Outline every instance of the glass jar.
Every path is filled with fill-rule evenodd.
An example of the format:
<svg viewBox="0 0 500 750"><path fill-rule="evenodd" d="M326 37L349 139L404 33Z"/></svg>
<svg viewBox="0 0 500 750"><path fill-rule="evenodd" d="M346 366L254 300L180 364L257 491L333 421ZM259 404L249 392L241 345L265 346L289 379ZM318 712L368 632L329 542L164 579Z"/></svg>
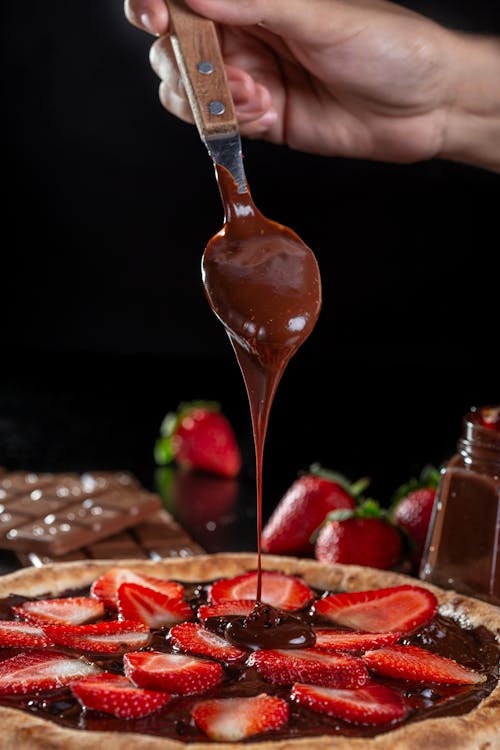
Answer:
<svg viewBox="0 0 500 750"><path fill-rule="evenodd" d="M457 444L457 452L442 470L420 570L420 578L442 587L487 600L495 605L500 605L500 406L472 408L463 418L462 434Z"/></svg>

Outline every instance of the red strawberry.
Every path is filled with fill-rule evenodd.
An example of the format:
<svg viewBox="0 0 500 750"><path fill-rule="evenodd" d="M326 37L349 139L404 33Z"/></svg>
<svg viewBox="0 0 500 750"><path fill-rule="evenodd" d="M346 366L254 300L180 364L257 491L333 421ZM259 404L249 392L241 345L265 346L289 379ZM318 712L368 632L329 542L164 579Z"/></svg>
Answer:
<svg viewBox="0 0 500 750"><path fill-rule="evenodd" d="M250 600L230 600L210 605L201 605L198 609L198 618L204 623L209 617L226 617L232 615L248 616L255 606L255 600Z"/></svg>
<svg viewBox="0 0 500 750"><path fill-rule="evenodd" d="M131 719L143 717L165 706L170 700L170 695L165 692L145 690L136 687L124 676L108 672L84 678L71 684L71 690L77 699L84 708L104 712L123 719Z"/></svg>
<svg viewBox="0 0 500 750"><path fill-rule="evenodd" d="M268 571L262 571L262 601L274 607L289 611L301 609L309 604L315 598L312 590L302 581L296 577L278 572ZM212 584L208 591L209 601L213 604L218 604L229 600L256 599L257 595L257 572L251 572L227 579L222 579Z"/></svg>
<svg viewBox="0 0 500 750"><path fill-rule="evenodd" d="M278 649L274 650L262 650L252 653L247 661L247 665L255 667L261 676L272 683L282 685L288 685L297 681L332 687L345 688L353 688L363 686L368 680L368 672L362 660L358 657L347 654L330 654L310 649Z"/></svg>
<svg viewBox="0 0 500 750"><path fill-rule="evenodd" d="M500 405L495 406L486 406L479 409L475 408L470 411L479 411L480 421L481 425L485 428L500 431Z"/></svg>
<svg viewBox="0 0 500 750"><path fill-rule="evenodd" d="M125 654L123 661L126 676L140 687L153 690L161 690L182 695L198 694L207 691L223 679L223 668L219 663L186 655L175 654L152 651L141 651Z"/></svg>
<svg viewBox="0 0 500 750"><path fill-rule="evenodd" d="M94 624L77 626L58 625L48 625L44 626L45 633L51 638L54 643L73 649L97 653L119 654L127 650L134 650L144 647L149 643L151 636L149 628L140 622L122 621L105 621Z"/></svg>
<svg viewBox="0 0 500 750"><path fill-rule="evenodd" d="M362 652L371 649L394 644L401 637L399 632L368 633L361 631L336 630L332 629L315 629L314 631L316 638L314 649L331 652L344 651Z"/></svg>
<svg viewBox="0 0 500 750"><path fill-rule="evenodd" d="M172 644L179 650L188 653L211 657L215 659L226 661L232 661L240 659L247 656L246 652L232 645L216 634L197 623L186 622L175 626L170 630L169 637Z"/></svg>
<svg viewBox="0 0 500 750"><path fill-rule="evenodd" d="M73 657L63 653L43 649L18 654L13 657L0 662L0 695L7 695L22 694L40 691L54 690L82 677L101 672L96 666L80 658Z"/></svg>
<svg viewBox="0 0 500 750"><path fill-rule="evenodd" d="M437 470L430 466L423 469L419 479L413 479L398 489L395 494L391 506L390 513L391 521L404 531L408 538L411 546L410 557L414 568L418 569L425 543L435 500L437 486L439 482L440 475Z"/></svg>
<svg viewBox="0 0 500 750"><path fill-rule="evenodd" d="M55 623L78 625L103 616L105 612L103 604L92 597L70 597L66 598L27 601L20 605L12 608L13 612L20 617L30 622L38 624Z"/></svg>
<svg viewBox="0 0 500 750"><path fill-rule="evenodd" d="M116 610L118 603L117 599L118 589L122 583L133 583L148 587L161 592L170 598L177 598L182 599L184 594L184 588L180 583L137 573L125 568L113 567L93 582L91 589L90 594L101 601L109 609Z"/></svg>
<svg viewBox="0 0 500 750"><path fill-rule="evenodd" d="M357 689L334 689L305 684L294 684L291 693L292 700L318 713L357 723L377 725L384 724L404 718L405 708L401 697L394 689L378 684L370 684Z"/></svg>
<svg viewBox="0 0 500 750"><path fill-rule="evenodd" d="M241 467L241 454L231 425L226 417L220 412L218 404L200 402L179 405L177 413L168 413L160 428L161 435L155 446L155 458L158 465L165 465L174 461L182 468L200 470L231 478L237 476Z"/></svg>
<svg viewBox="0 0 500 750"><path fill-rule="evenodd" d="M355 509L356 499L367 485L367 480L362 480L352 485L341 475L326 471L317 465L313 465L307 474L298 478L285 493L279 502L265 526L262 533L262 547L264 552L280 554L305 554L312 553L314 546L311 540L313 533L320 527L328 513L337 509Z"/></svg>
<svg viewBox="0 0 500 750"><path fill-rule="evenodd" d="M9 647L21 647L36 648L53 645L53 642L41 627L24 622L12 620L0 620L0 647L4 648Z"/></svg>
<svg viewBox="0 0 500 750"><path fill-rule="evenodd" d="M314 605L315 612L340 625L373 633L392 631L406 633L411 631L430 620L437 612L438 602L433 593L421 587L406 584L400 586L348 593L333 594L317 601Z"/></svg>
<svg viewBox="0 0 500 750"><path fill-rule="evenodd" d="M451 684L473 684L482 682L486 680L486 676L465 667L453 660L430 652L415 646L393 646L366 652L362 657L369 669L381 675L419 682L431 682Z"/></svg>
<svg viewBox="0 0 500 750"><path fill-rule="evenodd" d="M236 742L260 733L279 729L287 723L289 715L289 707L285 701L277 697L261 694L251 697L230 698L207 700L196 704L192 711L192 716L196 724L211 740L221 742Z"/></svg>
<svg viewBox="0 0 500 750"><path fill-rule="evenodd" d="M329 563L354 564L382 569L392 568L401 558L403 549L401 535L397 528L386 520L382 511L375 501L367 500L356 510L335 511L327 516L327 520L318 533L315 548L315 558L322 562Z"/></svg>
<svg viewBox="0 0 500 750"><path fill-rule="evenodd" d="M118 608L120 619L140 622L151 628L158 628L164 626L168 626L193 618L193 613L188 603L181 599L169 597L157 590L134 583L122 583L118 590Z"/></svg>

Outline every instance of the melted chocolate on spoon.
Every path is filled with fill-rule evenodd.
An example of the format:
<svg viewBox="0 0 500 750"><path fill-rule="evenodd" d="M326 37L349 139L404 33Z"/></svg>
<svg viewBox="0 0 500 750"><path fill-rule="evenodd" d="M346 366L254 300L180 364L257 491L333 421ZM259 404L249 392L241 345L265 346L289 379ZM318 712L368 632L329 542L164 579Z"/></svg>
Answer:
<svg viewBox="0 0 500 750"><path fill-rule="evenodd" d="M258 565L257 607L248 620L243 618L241 623L232 622L227 634L233 642L253 647L303 647L314 641L314 635L304 635L304 625L294 625L293 618L283 613L270 614L270 608L266 604L266 615L262 616L261 552L263 451L270 410L274 395L287 363L314 328L321 306L321 283L317 261L312 252L293 231L264 217L255 206L249 191L241 193L231 175L224 167L216 165L218 182L225 211L225 225L210 241L203 256L202 269L204 286L209 303L227 331L244 378L251 411L256 460L257 528Z"/></svg>

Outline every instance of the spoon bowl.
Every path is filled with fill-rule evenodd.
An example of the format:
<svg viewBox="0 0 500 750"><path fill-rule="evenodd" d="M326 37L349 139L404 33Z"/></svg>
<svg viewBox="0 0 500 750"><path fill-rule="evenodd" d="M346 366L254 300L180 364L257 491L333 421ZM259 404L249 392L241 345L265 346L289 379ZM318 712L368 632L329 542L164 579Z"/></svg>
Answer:
<svg viewBox="0 0 500 750"><path fill-rule="evenodd" d="M253 203L249 191L240 193L229 172L222 167L217 167L218 180L225 211L225 222L223 227L209 242L202 258L202 278L208 301L232 340L242 347L263 366L272 368L283 358L289 359L312 331L319 315L321 304L321 280L316 258L308 246L290 229L263 216Z"/></svg>

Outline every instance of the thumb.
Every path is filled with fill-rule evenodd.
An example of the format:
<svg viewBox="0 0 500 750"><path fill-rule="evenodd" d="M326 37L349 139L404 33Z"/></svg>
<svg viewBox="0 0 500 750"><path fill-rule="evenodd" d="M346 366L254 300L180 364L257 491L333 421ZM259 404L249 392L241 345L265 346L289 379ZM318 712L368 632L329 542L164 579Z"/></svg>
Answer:
<svg viewBox="0 0 500 750"><path fill-rule="evenodd" d="M332 28L333 23L339 21L338 12L342 13L343 3L333 0L329 3L322 0L266 0L186 0L187 4L196 12L224 25L243 26L258 25L276 34L297 40L312 42L317 41L319 37L324 39Z"/></svg>

